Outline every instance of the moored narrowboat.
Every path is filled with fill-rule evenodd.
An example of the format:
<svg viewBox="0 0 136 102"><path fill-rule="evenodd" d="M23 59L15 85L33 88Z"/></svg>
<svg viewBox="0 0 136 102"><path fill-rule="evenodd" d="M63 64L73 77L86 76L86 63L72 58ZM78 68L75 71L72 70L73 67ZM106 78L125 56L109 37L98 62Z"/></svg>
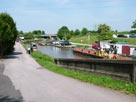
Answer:
<svg viewBox="0 0 136 102"><path fill-rule="evenodd" d="M113 54L111 53L109 54L103 51L96 51L92 49L89 50L89 49L78 48L74 48L73 51L75 54L82 54L80 55L86 56L90 58L94 58L107 59L111 59L124 60L132 60L132 58L124 55Z"/></svg>
<svg viewBox="0 0 136 102"><path fill-rule="evenodd" d="M99 52L95 52L94 50L90 50L81 48L75 48L74 47L73 52L76 53L86 56L93 58L105 58L103 56L99 56Z"/></svg>

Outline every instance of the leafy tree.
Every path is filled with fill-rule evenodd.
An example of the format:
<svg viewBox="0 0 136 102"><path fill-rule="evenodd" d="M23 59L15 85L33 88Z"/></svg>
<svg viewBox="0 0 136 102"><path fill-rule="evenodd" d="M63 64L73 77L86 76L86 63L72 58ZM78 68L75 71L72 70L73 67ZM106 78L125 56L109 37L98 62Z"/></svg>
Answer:
<svg viewBox="0 0 136 102"><path fill-rule="evenodd" d="M136 33L136 30L131 30L130 33Z"/></svg>
<svg viewBox="0 0 136 102"><path fill-rule="evenodd" d="M132 23L134 24L130 27L133 28L135 29L130 31L132 32L130 33L136 33L136 20Z"/></svg>
<svg viewBox="0 0 136 102"><path fill-rule="evenodd" d="M74 34L74 31L72 29L70 32L71 36L75 35Z"/></svg>
<svg viewBox="0 0 136 102"><path fill-rule="evenodd" d="M33 33L31 34L36 34L34 35L38 34L41 34L41 31L39 30L35 30L31 32Z"/></svg>
<svg viewBox="0 0 136 102"><path fill-rule="evenodd" d="M133 23L133 26L132 24L131 28L135 28L136 30L136 19Z"/></svg>
<svg viewBox="0 0 136 102"><path fill-rule="evenodd" d="M13 51L14 46L17 35L18 31L17 33L16 25L13 19L9 14L5 13L0 13L0 56L3 57L3 55L4 55L11 52L12 51Z"/></svg>
<svg viewBox="0 0 136 102"><path fill-rule="evenodd" d="M97 33L97 31L96 30L92 30L89 32L93 33Z"/></svg>
<svg viewBox="0 0 136 102"><path fill-rule="evenodd" d="M88 32L87 28L84 27L81 32L83 35L86 35Z"/></svg>
<svg viewBox="0 0 136 102"><path fill-rule="evenodd" d="M76 29L74 33L74 35L79 35L80 34L80 30L78 29Z"/></svg>
<svg viewBox="0 0 136 102"><path fill-rule="evenodd" d="M45 33L44 29L43 31L41 31L42 34L46 34Z"/></svg>
<svg viewBox="0 0 136 102"><path fill-rule="evenodd" d="M112 39L112 34L109 26L105 24L100 24L98 28L98 40L108 40Z"/></svg>
<svg viewBox="0 0 136 102"><path fill-rule="evenodd" d="M33 34L29 32L24 34L25 39L34 39L34 34Z"/></svg>
<svg viewBox="0 0 136 102"><path fill-rule="evenodd" d="M30 33L37 35L44 34L45 34L44 30L35 30Z"/></svg>
<svg viewBox="0 0 136 102"><path fill-rule="evenodd" d="M24 32L22 31L16 31L18 32L18 36L24 36Z"/></svg>
<svg viewBox="0 0 136 102"><path fill-rule="evenodd" d="M38 34L37 30L33 30L35 31L32 31L32 34Z"/></svg>
<svg viewBox="0 0 136 102"><path fill-rule="evenodd" d="M97 30L92 30L88 32L92 35L97 35L98 34Z"/></svg>
<svg viewBox="0 0 136 102"><path fill-rule="evenodd" d="M22 31L18 31L18 34L24 34L24 32Z"/></svg>
<svg viewBox="0 0 136 102"><path fill-rule="evenodd" d="M58 30L57 35L60 39L63 39L68 40L72 37L71 36L70 32L67 26L63 26Z"/></svg>
<svg viewBox="0 0 136 102"><path fill-rule="evenodd" d="M118 32L118 30L115 30L115 34L119 33Z"/></svg>

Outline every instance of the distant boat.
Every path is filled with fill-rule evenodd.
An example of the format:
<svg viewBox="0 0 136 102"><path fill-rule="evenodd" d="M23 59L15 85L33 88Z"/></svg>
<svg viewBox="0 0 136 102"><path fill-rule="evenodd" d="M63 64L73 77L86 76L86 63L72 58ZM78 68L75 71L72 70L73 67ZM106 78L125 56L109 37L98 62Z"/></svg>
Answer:
<svg viewBox="0 0 136 102"><path fill-rule="evenodd" d="M45 42L41 41L39 41L38 44L42 46L45 46Z"/></svg>

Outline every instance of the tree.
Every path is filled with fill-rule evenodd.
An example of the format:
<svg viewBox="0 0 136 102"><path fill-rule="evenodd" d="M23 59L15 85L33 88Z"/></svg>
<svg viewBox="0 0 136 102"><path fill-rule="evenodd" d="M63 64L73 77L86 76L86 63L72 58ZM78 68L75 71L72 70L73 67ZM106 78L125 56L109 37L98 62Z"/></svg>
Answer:
<svg viewBox="0 0 136 102"><path fill-rule="evenodd" d="M63 26L58 30L57 35L60 39L63 39L68 40L72 37L71 36L70 32L67 26Z"/></svg>
<svg viewBox="0 0 136 102"><path fill-rule="evenodd" d="M16 25L14 21L10 15L6 13L0 13L0 57L4 57L2 56L9 53L12 51L13 51L15 42L17 35L18 31L17 33Z"/></svg>
<svg viewBox="0 0 136 102"><path fill-rule="evenodd" d="M37 35L45 34L44 30L35 30L30 33Z"/></svg>
<svg viewBox="0 0 136 102"><path fill-rule="evenodd" d="M108 40L112 39L112 34L109 26L105 24L100 24L98 28L98 40Z"/></svg>
<svg viewBox="0 0 136 102"><path fill-rule="evenodd" d="M42 34L46 34L45 33L44 29L43 31L41 31Z"/></svg>
<svg viewBox="0 0 136 102"><path fill-rule="evenodd" d="M74 35L79 35L80 34L80 30L78 29L76 29L74 33Z"/></svg>
<svg viewBox="0 0 136 102"><path fill-rule="evenodd" d="M24 32L22 31L18 31L18 34L24 34Z"/></svg>
<svg viewBox="0 0 136 102"><path fill-rule="evenodd" d="M34 34L33 34L29 32L24 34L23 34L26 40L27 39L34 39Z"/></svg>
<svg viewBox="0 0 136 102"><path fill-rule="evenodd" d="M84 27L81 32L83 35L86 35L88 32L87 28Z"/></svg>
<svg viewBox="0 0 136 102"><path fill-rule="evenodd" d="M132 28L135 29L130 32L132 33L136 33L136 20L132 23L134 24L130 27Z"/></svg>
<svg viewBox="0 0 136 102"><path fill-rule="evenodd" d="M133 26L132 24L131 28L135 28L136 30L136 19L133 23Z"/></svg>
<svg viewBox="0 0 136 102"><path fill-rule="evenodd" d="M88 32L92 35L97 35L98 33L98 31L96 30L92 30Z"/></svg>
<svg viewBox="0 0 136 102"><path fill-rule="evenodd" d="M70 32L71 36L75 35L74 34L74 31L72 29Z"/></svg>
<svg viewBox="0 0 136 102"><path fill-rule="evenodd" d="M136 33L136 30L131 30L130 33Z"/></svg>

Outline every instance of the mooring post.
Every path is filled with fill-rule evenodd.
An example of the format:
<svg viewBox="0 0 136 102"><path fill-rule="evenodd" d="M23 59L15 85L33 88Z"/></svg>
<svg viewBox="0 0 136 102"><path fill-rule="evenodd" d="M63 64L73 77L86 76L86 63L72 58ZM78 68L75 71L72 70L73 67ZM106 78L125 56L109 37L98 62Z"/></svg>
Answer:
<svg viewBox="0 0 136 102"><path fill-rule="evenodd" d="M134 64L134 78L135 76L134 81L135 83L136 81L136 64Z"/></svg>
<svg viewBox="0 0 136 102"><path fill-rule="evenodd" d="M134 62L133 66L132 75L132 82L136 82L136 64Z"/></svg>
<svg viewBox="0 0 136 102"><path fill-rule="evenodd" d="M92 67L91 71L94 72L95 72L95 64L92 63L92 64L91 68Z"/></svg>

